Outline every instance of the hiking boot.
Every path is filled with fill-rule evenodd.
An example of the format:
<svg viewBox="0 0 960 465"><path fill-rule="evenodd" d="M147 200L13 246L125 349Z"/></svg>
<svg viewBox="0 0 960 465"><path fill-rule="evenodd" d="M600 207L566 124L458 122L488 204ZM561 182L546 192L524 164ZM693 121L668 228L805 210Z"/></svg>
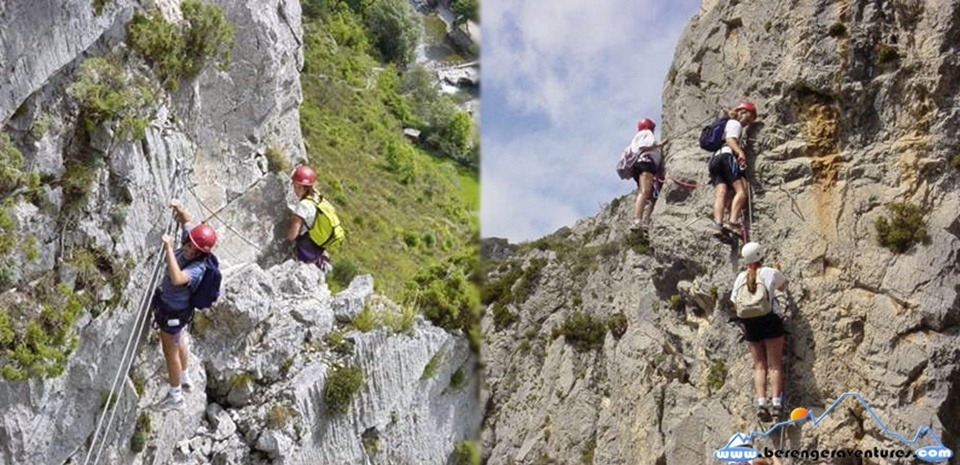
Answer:
<svg viewBox="0 0 960 465"><path fill-rule="evenodd" d="M718 238L722 238L726 236L727 232L724 228L722 223L714 223L714 225L712 229L712 234L716 237Z"/></svg>
<svg viewBox="0 0 960 465"><path fill-rule="evenodd" d="M169 391L167 396L162 400L158 403L158 407L163 410L172 409L178 409L182 407L185 401L184 397L181 395L175 395Z"/></svg>
<svg viewBox="0 0 960 465"><path fill-rule="evenodd" d="M767 406L762 405L757 407L757 413L758 419L762 422L770 422L772 418Z"/></svg>
<svg viewBox="0 0 960 465"><path fill-rule="evenodd" d="M630 229L631 232L635 232L640 231L644 229L644 224L640 221L642 220L635 219L632 223L629 229Z"/></svg>
<svg viewBox="0 0 960 465"><path fill-rule="evenodd" d="M772 405L769 410L772 417L774 421L779 421L782 416L783 412L783 407L780 405Z"/></svg>

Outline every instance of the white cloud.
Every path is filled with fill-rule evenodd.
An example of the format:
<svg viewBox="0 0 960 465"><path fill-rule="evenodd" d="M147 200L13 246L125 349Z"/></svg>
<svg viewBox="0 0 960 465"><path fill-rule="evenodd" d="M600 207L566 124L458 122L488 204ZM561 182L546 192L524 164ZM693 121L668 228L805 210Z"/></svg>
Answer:
<svg viewBox="0 0 960 465"><path fill-rule="evenodd" d="M483 101L482 212L483 236L505 236L514 240L535 238L596 211L598 205L633 188L632 183L619 181L613 171L619 152L633 134L633 124L640 115L649 115L658 120L663 80L673 56L674 45L690 16L696 12L696 2L616 0L593 2L582 0L528 1L486 0L483 4ZM490 108L499 103L507 108Z"/></svg>

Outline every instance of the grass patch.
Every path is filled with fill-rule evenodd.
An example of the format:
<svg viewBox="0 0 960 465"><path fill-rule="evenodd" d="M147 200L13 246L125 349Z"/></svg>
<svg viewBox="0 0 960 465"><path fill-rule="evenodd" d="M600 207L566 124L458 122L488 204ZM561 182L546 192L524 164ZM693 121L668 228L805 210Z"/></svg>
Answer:
<svg viewBox="0 0 960 465"><path fill-rule="evenodd" d="M354 316L351 322L354 328L364 333L371 331L377 326L378 322L377 316L373 310L368 304L363 309Z"/></svg>
<svg viewBox="0 0 960 465"><path fill-rule="evenodd" d="M68 94L77 99L83 119L89 131L96 126L106 124L110 126L117 138L128 141L140 140L144 135L144 131L153 117L159 98L159 90L151 79L136 71L124 70L118 57L92 57L83 61L75 80L68 88Z"/></svg>
<svg viewBox="0 0 960 465"><path fill-rule="evenodd" d="M951 159L951 164L955 169L960 170L960 154L956 154L958 155L953 155Z"/></svg>
<svg viewBox="0 0 960 465"><path fill-rule="evenodd" d="M481 465L481 458L480 447L477 442L468 440L457 442L449 460L454 465Z"/></svg>
<svg viewBox="0 0 960 465"><path fill-rule="evenodd" d="M395 334L413 334L417 313L415 308L409 305L401 306L400 312L389 310L381 312L380 316L382 324Z"/></svg>
<svg viewBox="0 0 960 465"><path fill-rule="evenodd" d="M416 274L407 292L407 299L414 302L423 312L424 316L437 326L447 330L462 330L471 340L471 346L475 351L479 350L479 324L480 316L479 293L475 284L465 270L473 270L469 273L475 275L479 266L479 261L477 255L467 255L442 265L435 265Z"/></svg>
<svg viewBox="0 0 960 465"><path fill-rule="evenodd" d="M911 246L917 243L929 243L930 239L926 229L926 225L923 216L923 210L918 206L906 203L891 203L886 206L891 214L889 218L881 216L876 219L874 224L877 232L879 245L887 248L897 254L906 252Z"/></svg>
<svg viewBox="0 0 960 465"><path fill-rule="evenodd" d="M269 409L265 416L264 421L267 428L277 430L281 430L287 425L295 412L292 408L281 404L276 404Z"/></svg>
<svg viewBox="0 0 960 465"><path fill-rule="evenodd" d="M623 312L618 312L607 318L606 324L612 335L619 340L625 333L628 326L628 322L627 318Z"/></svg>
<svg viewBox="0 0 960 465"><path fill-rule="evenodd" d="M345 258L336 262L332 271L329 273L327 281L330 290L335 293L348 288L350 283L359 273L357 266L350 258Z"/></svg>
<svg viewBox="0 0 960 465"><path fill-rule="evenodd" d="M60 376L65 369L67 360L78 345L78 339L72 326L87 303L68 286L64 284L54 285L45 282L38 286L36 299L40 306L40 313L36 317L19 319L23 326L17 326L15 320L9 316L15 310L10 308L0 308L0 338L0 353L6 353L6 359L0 371L5 378L12 381L21 380L31 376L47 378Z"/></svg>
<svg viewBox="0 0 960 465"><path fill-rule="evenodd" d="M273 173L282 174L289 174L292 168L283 150L278 146L274 144L269 144L264 153L266 159L268 163L268 170Z"/></svg>
<svg viewBox="0 0 960 465"><path fill-rule="evenodd" d="M507 306L500 302L495 302L493 308L493 318L495 327L497 330L501 330L506 327L511 325L519 320L519 316L508 309Z"/></svg>
<svg viewBox="0 0 960 465"><path fill-rule="evenodd" d="M344 334L340 331L332 331L324 336L324 341L326 344L333 352L342 356L348 356L352 351L351 344L345 339Z"/></svg>
<svg viewBox="0 0 960 465"><path fill-rule="evenodd" d="M575 349L582 351L601 349L603 344L607 328L603 321L581 312L574 312L568 316L560 327L554 329L552 335L554 339L560 336L564 336L566 343L573 345Z"/></svg>
<svg viewBox="0 0 960 465"><path fill-rule="evenodd" d="M444 356L442 351L438 351L430 358L428 362L425 366L422 374L420 379L423 380L430 379L435 375L438 368L443 359Z"/></svg>
<svg viewBox="0 0 960 465"><path fill-rule="evenodd" d="M196 0L183 0L181 6L184 22L178 25L167 22L158 10L149 14L135 13L128 27L128 39L132 48L141 54L152 67L159 80L168 89L174 91L178 89L180 80L194 78L203 70L208 61L215 62L220 70L225 70L230 64L235 32L234 26L224 19L222 8L214 4L206 4Z"/></svg>
<svg viewBox="0 0 960 465"><path fill-rule="evenodd" d="M677 312L682 312L685 308L685 303L681 296L677 295L670 296L670 308Z"/></svg>
<svg viewBox="0 0 960 465"><path fill-rule="evenodd" d="M900 57L897 47L893 45L885 44L878 44L875 50L875 64L879 66L897 61Z"/></svg>
<svg viewBox="0 0 960 465"><path fill-rule="evenodd" d="M713 358L707 376L707 385L711 392L715 392L720 390L724 386L727 374L727 369L724 360L719 358Z"/></svg>
<svg viewBox="0 0 960 465"><path fill-rule="evenodd" d="M649 240L641 234L628 234L625 242L627 247L629 248L639 255L643 254L650 250Z"/></svg>
<svg viewBox="0 0 960 465"><path fill-rule="evenodd" d="M450 381L450 387L454 389L459 389L465 386L467 381L465 373L462 368L458 368L451 376Z"/></svg>
<svg viewBox="0 0 960 465"><path fill-rule="evenodd" d="M13 144L10 138L6 133L0 132L0 194L5 194L10 192L17 188L25 179L25 173L21 171L24 161L22 154L18 148Z"/></svg>
<svg viewBox="0 0 960 465"><path fill-rule="evenodd" d="M142 412L137 419L134 432L131 438L130 448L132 452L139 453L143 451L152 431L152 424L151 419L147 413Z"/></svg>
<svg viewBox="0 0 960 465"><path fill-rule="evenodd" d="M323 391L323 399L329 411L334 414L344 414L348 412L351 403L354 397L361 389L364 383L362 370L356 366L344 366L342 367L334 367L330 369Z"/></svg>
<svg viewBox="0 0 960 465"><path fill-rule="evenodd" d="M595 434L581 449L581 460L583 464L588 465L593 464L596 450L597 442Z"/></svg>

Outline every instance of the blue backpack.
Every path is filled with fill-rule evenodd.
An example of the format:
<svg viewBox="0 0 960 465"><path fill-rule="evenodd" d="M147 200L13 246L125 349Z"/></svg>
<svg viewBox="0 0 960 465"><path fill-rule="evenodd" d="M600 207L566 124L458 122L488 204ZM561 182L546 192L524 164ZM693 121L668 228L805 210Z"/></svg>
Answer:
<svg viewBox="0 0 960 465"><path fill-rule="evenodd" d="M218 260L214 254L209 254L205 257L206 263L206 269L195 291L191 294L190 301L191 308L198 309L204 309L210 307L219 299L222 276L219 267Z"/></svg>
<svg viewBox="0 0 960 465"><path fill-rule="evenodd" d="M720 116L714 120L711 124L704 127L701 132L699 140L699 144L701 148L710 152L715 152L723 147L725 143L724 134L725 126L729 119L727 116Z"/></svg>

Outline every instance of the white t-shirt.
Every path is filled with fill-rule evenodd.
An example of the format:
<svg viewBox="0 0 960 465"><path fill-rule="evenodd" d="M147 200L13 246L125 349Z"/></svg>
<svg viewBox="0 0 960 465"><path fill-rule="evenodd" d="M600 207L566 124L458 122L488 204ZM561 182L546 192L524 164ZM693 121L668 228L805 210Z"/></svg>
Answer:
<svg viewBox="0 0 960 465"><path fill-rule="evenodd" d="M302 219L301 229L299 235L304 234L313 224L316 214L316 205L308 199L306 198L300 200L295 204L288 205L289 210L294 214L298 216Z"/></svg>
<svg viewBox="0 0 960 465"><path fill-rule="evenodd" d="M727 121L724 130L724 141L732 137L738 140L742 137L743 125L737 120L732 118ZM725 143L723 147L720 150L721 153L733 153L733 150Z"/></svg>
<svg viewBox="0 0 960 465"><path fill-rule="evenodd" d="M782 273L777 269L769 267L761 267L757 273L758 280L763 283L766 288L771 300L772 308L773 312L780 313L775 297L777 289L781 287L786 281ZM742 270L737 277L734 284L733 290L730 297L731 302L736 303L736 296L740 288L746 284L747 272Z"/></svg>
<svg viewBox="0 0 960 465"><path fill-rule="evenodd" d="M649 149L641 153L639 148L646 147L651 147L655 146L657 142L654 134L652 130L643 130L638 132L633 138L630 144L630 149L632 153L639 153L642 155L646 155L652 159L658 168L659 168L662 159L662 155L659 148L655 148Z"/></svg>

